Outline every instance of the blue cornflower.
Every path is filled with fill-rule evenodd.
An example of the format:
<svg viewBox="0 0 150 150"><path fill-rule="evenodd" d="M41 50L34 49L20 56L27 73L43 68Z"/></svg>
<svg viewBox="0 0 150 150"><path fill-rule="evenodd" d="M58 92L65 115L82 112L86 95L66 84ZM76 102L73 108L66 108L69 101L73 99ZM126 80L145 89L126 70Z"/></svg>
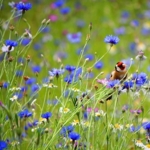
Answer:
<svg viewBox="0 0 150 150"><path fill-rule="evenodd" d="M90 79L94 77L94 73L90 72L85 74L85 79Z"/></svg>
<svg viewBox="0 0 150 150"><path fill-rule="evenodd" d="M77 20L76 24L77 26L77 27L81 28L85 26L85 22L82 20Z"/></svg>
<svg viewBox="0 0 150 150"><path fill-rule="evenodd" d="M58 59L65 59L67 57L67 53L62 51L57 51L54 56L54 59L58 61Z"/></svg>
<svg viewBox="0 0 150 150"><path fill-rule="evenodd" d="M47 27L43 26L42 28L41 26L41 32L43 33L47 33L51 30L50 29L47 25Z"/></svg>
<svg viewBox="0 0 150 150"><path fill-rule="evenodd" d="M70 90L65 90L63 94L63 95L66 99L68 97L72 97L73 96L73 92Z"/></svg>
<svg viewBox="0 0 150 150"><path fill-rule="evenodd" d="M26 125L24 126L24 130L28 130L29 127Z"/></svg>
<svg viewBox="0 0 150 150"><path fill-rule="evenodd" d="M149 130L150 132L150 122L144 122L142 125L142 126L145 130Z"/></svg>
<svg viewBox="0 0 150 150"><path fill-rule="evenodd" d="M132 80L136 80L138 78L138 74L137 73L133 73L135 74L132 74Z"/></svg>
<svg viewBox="0 0 150 150"><path fill-rule="evenodd" d="M27 126L30 128L34 127L33 126L33 124L29 122L28 121Z"/></svg>
<svg viewBox="0 0 150 150"><path fill-rule="evenodd" d="M41 67L39 66L34 66L33 65L32 70L34 73L39 73L41 71Z"/></svg>
<svg viewBox="0 0 150 150"><path fill-rule="evenodd" d="M24 63L25 62L24 58L20 57L18 59L19 64L20 63Z"/></svg>
<svg viewBox="0 0 150 150"><path fill-rule="evenodd" d="M6 46L16 47L18 44L16 41L10 40L6 40L5 43Z"/></svg>
<svg viewBox="0 0 150 150"><path fill-rule="evenodd" d="M134 73L132 76L132 80L134 80L137 86L141 86L147 82L147 77L146 73L142 73L144 72L137 74L138 73Z"/></svg>
<svg viewBox="0 0 150 150"><path fill-rule="evenodd" d="M22 138L24 138L28 135L24 132L21 134Z"/></svg>
<svg viewBox="0 0 150 150"><path fill-rule="evenodd" d="M108 88L112 88L119 84L121 82L118 80L111 80L113 81L108 81L107 86Z"/></svg>
<svg viewBox="0 0 150 150"><path fill-rule="evenodd" d="M60 13L64 15L68 14L70 12L70 8L69 7L65 7L65 8L60 9Z"/></svg>
<svg viewBox="0 0 150 150"><path fill-rule="evenodd" d="M150 10L146 10L148 11L145 11L144 15L145 17L150 19Z"/></svg>
<svg viewBox="0 0 150 150"><path fill-rule="evenodd" d="M82 67L78 68L73 72L72 73L73 75L74 73L76 77L80 77L78 76L82 74L82 68L80 68Z"/></svg>
<svg viewBox="0 0 150 150"><path fill-rule="evenodd" d="M84 54L88 51L89 47L89 45L88 45L83 49L84 48L79 48L76 53L78 54L76 55L81 55L83 53Z"/></svg>
<svg viewBox="0 0 150 150"><path fill-rule="evenodd" d="M114 30L114 31L116 35L123 35L125 32L125 27L121 27Z"/></svg>
<svg viewBox="0 0 150 150"><path fill-rule="evenodd" d="M38 120L34 120L32 124L33 126L37 126L39 122Z"/></svg>
<svg viewBox="0 0 150 150"><path fill-rule="evenodd" d="M76 68L75 70L70 73L72 74L67 75L64 79L64 81L68 83L72 83L73 80L74 82L78 80L80 75L82 74L82 68L80 67L81 68Z"/></svg>
<svg viewBox="0 0 150 150"><path fill-rule="evenodd" d="M74 34L68 33L67 36L68 41L70 41L72 43L79 43L81 40L81 35L83 35L79 32Z"/></svg>
<svg viewBox="0 0 150 150"><path fill-rule="evenodd" d="M104 40L105 43L111 43L109 44L114 45L118 43L119 42L119 38L117 36L109 35L110 36L106 36Z"/></svg>
<svg viewBox="0 0 150 150"><path fill-rule="evenodd" d="M85 118L87 121L89 113L86 111L83 113L84 120Z"/></svg>
<svg viewBox="0 0 150 150"><path fill-rule="evenodd" d="M129 18L129 14L130 15L128 11L123 11L121 15L121 17L125 19Z"/></svg>
<svg viewBox="0 0 150 150"><path fill-rule="evenodd" d="M63 0L56 0L58 1L54 2L54 5L58 8L62 6L63 6L63 5L65 1Z"/></svg>
<svg viewBox="0 0 150 150"><path fill-rule="evenodd" d="M26 109L18 113L18 115L20 118L24 118L32 116L32 112L29 112L28 109Z"/></svg>
<svg viewBox="0 0 150 150"><path fill-rule="evenodd" d="M74 126L70 125L68 126L66 126L62 127L61 131L60 132L61 135L66 136L71 132L74 130Z"/></svg>
<svg viewBox="0 0 150 150"><path fill-rule="evenodd" d="M36 82L36 78L30 78L26 81L24 82L29 85L30 85Z"/></svg>
<svg viewBox="0 0 150 150"><path fill-rule="evenodd" d="M147 136L150 137L150 122L144 122L142 125L142 126L146 131Z"/></svg>
<svg viewBox="0 0 150 150"><path fill-rule="evenodd" d="M23 93L21 92L17 92L12 95L16 95L18 100L22 98L23 97Z"/></svg>
<svg viewBox="0 0 150 150"><path fill-rule="evenodd" d="M89 59L87 60L92 61L94 58L95 57L91 54L86 54L85 57L85 59Z"/></svg>
<svg viewBox="0 0 150 150"><path fill-rule="evenodd" d="M61 132L60 130L60 134L64 136L65 137L66 137L68 133L67 132L66 127L62 127Z"/></svg>
<svg viewBox="0 0 150 150"><path fill-rule="evenodd" d="M33 47L34 47L35 50L40 50L42 47L41 43L35 43Z"/></svg>
<svg viewBox="0 0 150 150"><path fill-rule="evenodd" d="M95 65L94 65L96 69L101 69L103 66L103 62L99 61L98 62L97 61Z"/></svg>
<svg viewBox="0 0 150 150"><path fill-rule="evenodd" d="M123 89L129 89L133 87L134 83L131 81L125 81L123 87Z"/></svg>
<svg viewBox="0 0 150 150"><path fill-rule="evenodd" d="M40 87L38 86L40 85L34 84L31 86L31 91L34 92L38 91Z"/></svg>
<svg viewBox="0 0 150 150"><path fill-rule="evenodd" d="M49 75L52 76L56 76L58 79L59 75L63 74L65 70L63 69L57 69L56 68L52 69L50 72L49 70Z"/></svg>
<svg viewBox="0 0 150 150"><path fill-rule="evenodd" d="M64 79L64 81L70 84L71 82L72 84L73 79L73 75L71 74L69 75L67 75Z"/></svg>
<svg viewBox="0 0 150 150"><path fill-rule="evenodd" d="M6 40L4 46L3 44L2 51L5 52L10 52L14 50L14 46L15 47L19 44L15 41L11 40Z"/></svg>
<svg viewBox="0 0 150 150"><path fill-rule="evenodd" d="M130 132L134 132L139 131L141 127L139 126L136 127L132 125L132 126L129 127L129 130Z"/></svg>
<svg viewBox="0 0 150 150"><path fill-rule="evenodd" d="M52 115L52 113L51 112L47 112L43 114L42 113L41 117L47 119L48 122L49 120L49 119Z"/></svg>
<svg viewBox="0 0 150 150"><path fill-rule="evenodd" d="M68 65L66 65L65 69L70 72L74 71L76 68L76 67Z"/></svg>
<svg viewBox="0 0 150 150"><path fill-rule="evenodd" d="M27 46L31 41L32 40L28 38L24 38L21 40L21 44L24 46Z"/></svg>
<svg viewBox="0 0 150 150"><path fill-rule="evenodd" d="M50 79L47 77L46 77L42 79L42 83L49 83Z"/></svg>
<svg viewBox="0 0 150 150"><path fill-rule="evenodd" d="M139 26L139 21L137 20L133 20L132 22L131 20L131 24L134 28L135 27Z"/></svg>
<svg viewBox="0 0 150 150"><path fill-rule="evenodd" d="M129 48L131 52L135 53L137 44L135 42L131 42L129 45Z"/></svg>
<svg viewBox="0 0 150 150"><path fill-rule="evenodd" d="M79 134L75 132L70 132L68 136L69 136L69 138L73 140L73 141L81 139L80 138L80 134Z"/></svg>
<svg viewBox="0 0 150 150"><path fill-rule="evenodd" d="M26 3L26 4L22 2L20 2L16 4L17 11L18 10L22 10L23 13L28 10L32 8L32 7L31 3Z"/></svg>
<svg viewBox="0 0 150 150"><path fill-rule="evenodd" d="M56 99L52 100L47 100L47 104L52 105L56 105L60 102Z"/></svg>
<svg viewBox="0 0 150 150"><path fill-rule="evenodd" d="M16 76L19 77L21 77L23 75L23 71L21 70L17 70L16 72Z"/></svg>
<svg viewBox="0 0 150 150"><path fill-rule="evenodd" d="M3 84L3 88L8 88L9 84L8 82L4 82Z"/></svg>
<svg viewBox="0 0 150 150"><path fill-rule="evenodd" d="M20 91L23 92L27 91L28 87L26 86L22 86Z"/></svg>
<svg viewBox="0 0 150 150"><path fill-rule="evenodd" d="M7 148L7 143L4 141L0 140L0 150L2 150L6 148Z"/></svg>
<svg viewBox="0 0 150 150"><path fill-rule="evenodd" d="M142 79L143 82L146 82L147 81L147 77L146 73L141 72L138 76L138 78Z"/></svg>
<svg viewBox="0 0 150 150"><path fill-rule="evenodd" d="M128 110L129 110L129 106L130 107L128 104L124 104L126 105L123 105L122 110L123 113Z"/></svg>
<svg viewBox="0 0 150 150"><path fill-rule="evenodd" d="M69 124L66 128L68 132L72 132L74 130L74 126L70 125Z"/></svg>
<svg viewBox="0 0 150 150"><path fill-rule="evenodd" d="M150 33L150 29L148 28L143 27L141 30L141 33L144 35L149 35Z"/></svg>

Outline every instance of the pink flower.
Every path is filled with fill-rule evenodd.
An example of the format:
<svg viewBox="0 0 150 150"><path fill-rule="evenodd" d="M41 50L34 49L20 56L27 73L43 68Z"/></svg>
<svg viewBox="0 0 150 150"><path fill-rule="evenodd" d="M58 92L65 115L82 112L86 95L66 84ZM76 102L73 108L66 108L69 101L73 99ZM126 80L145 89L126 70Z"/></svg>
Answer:
<svg viewBox="0 0 150 150"><path fill-rule="evenodd" d="M51 9L56 9L57 8L55 4L56 3L51 3L50 6Z"/></svg>
<svg viewBox="0 0 150 150"><path fill-rule="evenodd" d="M52 22L54 22L58 20L58 17L55 15L50 15L49 18Z"/></svg>
<svg viewBox="0 0 150 150"><path fill-rule="evenodd" d="M96 108L95 107L94 112L98 112L99 110L100 109Z"/></svg>
<svg viewBox="0 0 150 150"><path fill-rule="evenodd" d="M92 112L92 108L88 107L90 108L87 108L87 112L89 113Z"/></svg>
<svg viewBox="0 0 150 150"><path fill-rule="evenodd" d="M98 79L97 82L105 86L106 86L109 81L105 78L106 79Z"/></svg>
<svg viewBox="0 0 150 150"><path fill-rule="evenodd" d="M140 109L136 110L132 110L132 109L129 111L133 114L138 114L142 113L142 110Z"/></svg>

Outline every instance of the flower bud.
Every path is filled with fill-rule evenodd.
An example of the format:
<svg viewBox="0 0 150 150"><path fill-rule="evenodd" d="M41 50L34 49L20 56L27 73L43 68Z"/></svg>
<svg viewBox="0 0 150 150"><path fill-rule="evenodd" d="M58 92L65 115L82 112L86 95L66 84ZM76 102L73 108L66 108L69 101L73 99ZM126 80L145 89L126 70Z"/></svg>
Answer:
<svg viewBox="0 0 150 150"><path fill-rule="evenodd" d="M9 28L11 31L14 31L15 27L12 25L10 25Z"/></svg>
<svg viewBox="0 0 150 150"><path fill-rule="evenodd" d="M41 23L44 24L46 23L46 19L43 19Z"/></svg>
<svg viewBox="0 0 150 150"><path fill-rule="evenodd" d="M90 32L92 29L92 23L90 23L89 26Z"/></svg>

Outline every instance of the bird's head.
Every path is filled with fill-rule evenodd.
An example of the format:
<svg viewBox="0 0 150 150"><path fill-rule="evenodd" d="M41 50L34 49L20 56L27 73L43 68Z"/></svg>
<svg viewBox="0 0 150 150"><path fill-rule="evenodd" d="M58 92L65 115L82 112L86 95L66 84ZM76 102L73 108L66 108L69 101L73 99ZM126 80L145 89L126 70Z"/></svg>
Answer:
<svg viewBox="0 0 150 150"><path fill-rule="evenodd" d="M116 67L115 65L115 70L118 72L122 72L126 71L126 65L122 62L117 62Z"/></svg>

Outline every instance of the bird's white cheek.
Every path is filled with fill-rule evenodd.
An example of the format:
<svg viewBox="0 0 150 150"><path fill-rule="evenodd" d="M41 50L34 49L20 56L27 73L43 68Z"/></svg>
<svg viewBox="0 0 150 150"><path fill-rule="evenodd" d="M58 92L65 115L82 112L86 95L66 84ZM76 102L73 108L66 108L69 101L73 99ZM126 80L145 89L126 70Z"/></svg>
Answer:
<svg viewBox="0 0 150 150"><path fill-rule="evenodd" d="M124 72L125 70L126 69L122 70L118 67L116 65L116 70L119 72Z"/></svg>

